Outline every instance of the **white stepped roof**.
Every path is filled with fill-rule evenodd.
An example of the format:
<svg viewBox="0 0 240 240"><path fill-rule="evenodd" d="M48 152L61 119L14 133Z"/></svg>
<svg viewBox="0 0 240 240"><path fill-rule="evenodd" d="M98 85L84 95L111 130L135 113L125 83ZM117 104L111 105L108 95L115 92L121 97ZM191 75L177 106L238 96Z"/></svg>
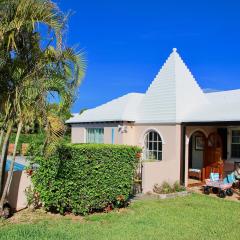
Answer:
<svg viewBox="0 0 240 240"><path fill-rule="evenodd" d="M220 91L218 92L206 93L206 95L210 102L217 103L224 103L228 102L229 103L238 102L240 105L240 89L235 89L237 90Z"/></svg>
<svg viewBox="0 0 240 240"><path fill-rule="evenodd" d="M201 104L207 103L207 99L205 95L201 89L175 49L174 49L148 89L141 105L141 109L139 109L139 117L138 122L144 122L149 123L153 122L166 123L174 123L182 121L186 113L190 112L196 105Z"/></svg>
<svg viewBox="0 0 240 240"><path fill-rule="evenodd" d="M67 123L72 123L93 122L118 121L135 121L137 113L136 112L144 94L138 93L130 93L123 96L113 100L95 108L91 109L85 111L81 114L76 115L65 122Z"/></svg>
<svg viewBox="0 0 240 240"><path fill-rule="evenodd" d="M209 103L205 105L200 105L196 106L195 110L185 116L185 121L188 122L205 122L228 121L240 121L240 112L238 109L240 105L240 89L236 90L224 91L219 92L207 93L206 96L209 100Z"/></svg>
<svg viewBox="0 0 240 240"><path fill-rule="evenodd" d="M209 104L205 106L204 105L196 107L195 111L192 112L187 115L183 121L184 122L214 122L235 121L240 121L240 111L238 110L239 106L239 103L234 102L232 103L223 103L216 105L218 104Z"/></svg>
<svg viewBox="0 0 240 240"><path fill-rule="evenodd" d="M240 112L238 108L240 104L240 89L236 90L208 93L204 93L183 61L175 49L173 51L168 58L151 84L145 94L137 93L131 93L118 98L98 107L84 111L81 115L75 115L66 122L69 123L115 121L134 121L138 123L170 123L193 122L226 121L240 121Z"/></svg>

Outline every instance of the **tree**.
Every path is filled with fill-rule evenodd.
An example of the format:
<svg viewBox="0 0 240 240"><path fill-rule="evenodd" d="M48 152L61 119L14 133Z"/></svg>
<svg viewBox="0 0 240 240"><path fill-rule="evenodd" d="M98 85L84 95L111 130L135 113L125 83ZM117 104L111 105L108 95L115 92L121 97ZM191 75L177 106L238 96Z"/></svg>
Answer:
<svg viewBox="0 0 240 240"><path fill-rule="evenodd" d="M88 110L88 108L84 108L80 110L79 114L81 115L84 111Z"/></svg>
<svg viewBox="0 0 240 240"><path fill-rule="evenodd" d="M64 124L61 118L59 118L59 113L67 111L75 99L77 89L83 76L85 69L85 61L82 53L75 53L74 49L64 46L62 40L67 18L51 0L0 0L0 90L2 94L0 96L0 144L2 151L0 169L0 213L3 209L3 206L8 193L12 178L18 140L24 125L31 124L36 121L45 128L47 135L44 146L43 153L48 154L53 148L56 141L61 137L64 130ZM3 159L6 154L8 141L14 124L17 125L17 131L14 151L12 156L10 170L3 190L4 163ZM56 112L50 111L49 94L57 95L59 100L58 104L58 108ZM40 27L47 26L49 33L43 34Z"/></svg>

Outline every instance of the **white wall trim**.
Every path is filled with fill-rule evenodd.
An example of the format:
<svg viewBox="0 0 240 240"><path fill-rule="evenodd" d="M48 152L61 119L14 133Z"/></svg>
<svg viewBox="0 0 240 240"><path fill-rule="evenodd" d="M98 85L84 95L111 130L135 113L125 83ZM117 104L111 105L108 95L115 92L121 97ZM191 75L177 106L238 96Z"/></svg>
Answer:
<svg viewBox="0 0 240 240"><path fill-rule="evenodd" d="M86 140L88 139L86 139L87 137L87 128L84 128L83 133L84 143L88 143L87 142Z"/></svg>
<svg viewBox="0 0 240 240"><path fill-rule="evenodd" d="M191 137L194 133L198 132L202 132L205 136L207 138L208 137L208 133L203 129L202 128L198 128L193 130L188 134L186 134L186 143L188 146Z"/></svg>
<svg viewBox="0 0 240 240"><path fill-rule="evenodd" d="M162 141L162 144L165 144L166 143L161 132L157 129L155 128L148 128L146 129L142 132L142 133L140 137L139 142L143 148L144 146L144 141L145 137L148 132L153 131L157 132L160 136Z"/></svg>
<svg viewBox="0 0 240 240"><path fill-rule="evenodd" d="M239 160L239 158L232 158L231 156L232 148L231 150L232 146L232 130L240 130L240 127L236 126L237 127L228 127L227 129L228 133L228 137L226 138L228 138L227 151L228 152L227 156L227 160L230 161L234 162L234 160Z"/></svg>

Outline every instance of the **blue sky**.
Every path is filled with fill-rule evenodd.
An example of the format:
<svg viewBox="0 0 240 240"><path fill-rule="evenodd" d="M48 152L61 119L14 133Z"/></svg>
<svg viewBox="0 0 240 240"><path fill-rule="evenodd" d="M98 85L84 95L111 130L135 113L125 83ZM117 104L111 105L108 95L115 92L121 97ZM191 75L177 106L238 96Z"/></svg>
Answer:
<svg viewBox="0 0 240 240"><path fill-rule="evenodd" d="M170 0L166 1L158 0L78 0L59 0L55 1L64 12L72 10L74 14L70 17L67 35L67 45L76 46L85 51L88 63L86 75L79 89L79 96L72 108L72 112L78 112L83 108L91 108L125 94L129 92L145 92L147 88L174 47L176 48L202 88L207 89L226 90L240 88L240 1L234 0L229 1L225 0L201 0L196 1L186 0Z"/></svg>

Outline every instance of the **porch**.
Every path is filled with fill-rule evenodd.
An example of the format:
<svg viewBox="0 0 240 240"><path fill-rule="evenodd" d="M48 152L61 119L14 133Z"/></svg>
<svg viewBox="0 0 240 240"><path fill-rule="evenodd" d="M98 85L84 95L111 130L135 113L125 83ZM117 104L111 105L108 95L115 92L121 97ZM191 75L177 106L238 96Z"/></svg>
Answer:
<svg viewBox="0 0 240 240"><path fill-rule="evenodd" d="M195 174L194 175L194 171L191 170L191 168L188 169L188 174L187 185L188 187L199 186L203 185L204 183L204 177L202 175L203 172L201 170L201 175ZM229 161L223 161L223 171L222 176L223 178L229 174L235 171L235 167L236 168L234 163ZM213 172L218 172L218 170L214 169L215 171ZM205 177L206 179L206 176Z"/></svg>
<svg viewBox="0 0 240 240"><path fill-rule="evenodd" d="M239 169L240 174L240 122L205 122L197 123L186 123L182 124L182 144L181 167L181 182L188 186L195 186L202 185L205 179L208 178L211 172L218 172L222 178Z"/></svg>

